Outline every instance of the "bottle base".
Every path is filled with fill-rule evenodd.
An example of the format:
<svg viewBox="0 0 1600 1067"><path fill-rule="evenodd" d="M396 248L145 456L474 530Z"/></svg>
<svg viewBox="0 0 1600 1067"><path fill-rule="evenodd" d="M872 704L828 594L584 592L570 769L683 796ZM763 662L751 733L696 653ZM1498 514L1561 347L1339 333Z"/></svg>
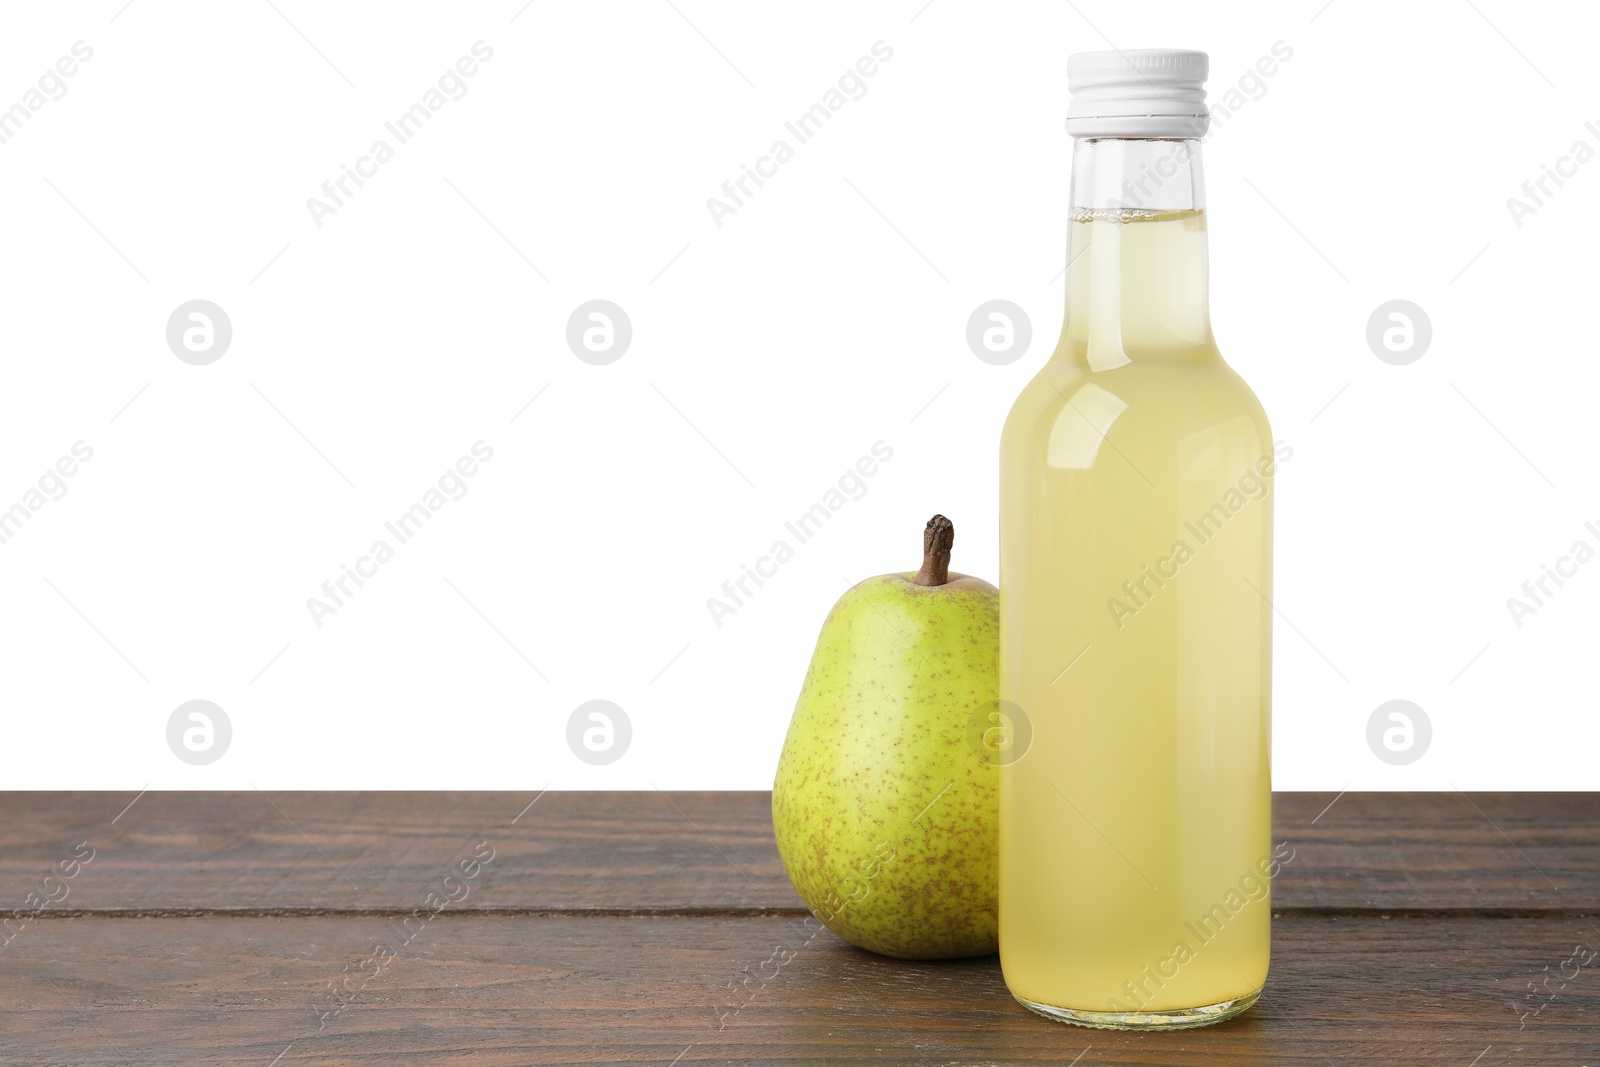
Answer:
<svg viewBox="0 0 1600 1067"><path fill-rule="evenodd" d="M1050 1020L1086 1027L1100 1029L1151 1031L1189 1029L1215 1024L1238 1015L1256 1003L1263 990L1259 988L1243 996L1214 1004L1184 1009L1160 1011L1093 1011L1060 1007L1033 1002L1013 994L1014 998L1026 1008Z"/></svg>

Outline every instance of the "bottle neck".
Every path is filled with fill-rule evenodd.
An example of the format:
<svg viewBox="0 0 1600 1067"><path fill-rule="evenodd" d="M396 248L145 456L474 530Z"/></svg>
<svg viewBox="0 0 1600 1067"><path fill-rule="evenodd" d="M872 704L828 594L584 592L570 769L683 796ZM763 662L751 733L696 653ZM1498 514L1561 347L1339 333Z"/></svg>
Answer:
<svg viewBox="0 0 1600 1067"><path fill-rule="evenodd" d="M1201 361L1217 357L1209 323L1208 266L1200 144L1197 139L1079 139L1073 157L1065 323L1058 353L1099 372L1137 361Z"/></svg>

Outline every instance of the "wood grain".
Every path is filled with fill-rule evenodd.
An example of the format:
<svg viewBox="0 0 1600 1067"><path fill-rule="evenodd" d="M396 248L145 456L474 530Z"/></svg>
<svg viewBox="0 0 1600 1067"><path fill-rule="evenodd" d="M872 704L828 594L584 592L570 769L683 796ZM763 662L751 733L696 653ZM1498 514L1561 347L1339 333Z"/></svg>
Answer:
<svg viewBox="0 0 1600 1067"><path fill-rule="evenodd" d="M0 794L0 931L0 1067L108 1064L468 1064L964 1064L1273 1065L1600 1065L1600 957L1578 965L1574 949L1600 950L1600 794L1278 794L1274 835L1295 851L1274 885L1274 966L1265 998L1245 1016L1217 1027L1165 1035L1108 1033L1063 1026L1028 1014L1007 995L996 958L938 963L897 962L849 948L806 917L776 858L765 793L256 793Z"/></svg>
<svg viewBox="0 0 1600 1067"><path fill-rule="evenodd" d="M1273 967L1265 999L1239 1019L1207 1029L1155 1036L1092 1031L1041 1020L1008 997L996 959L911 964L869 955L783 917L730 918L554 916L531 918L446 914L435 919L335 1016L326 986L369 957L376 942L400 946L393 928L377 917L70 919L38 924L6 950L0 984L0 1063L223 1064L311 1064L394 1063L434 1065L653 1064L1067 1064L1088 1048L1080 1064L1326 1067L1331 1064L1442 1065L1490 1067L1592 1064L1600 1052L1600 963L1581 969L1552 1002L1526 997L1526 984L1559 967L1577 941L1600 946L1600 933L1581 920L1282 917L1275 926ZM793 957L763 967L780 945Z"/></svg>
<svg viewBox="0 0 1600 1067"><path fill-rule="evenodd" d="M86 840L98 854L60 910L186 911L390 910L414 907L419 888L482 840L493 843L502 877L463 906L486 911L637 911L802 914L801 905L781 867L771 835L769 795L763 792L513 793L150 793L118 817L132 793L0 793L0 892L25 893L27 885ZM1600 909L1600 793L1459 794L1455 793L1276 794L1274 840L1290 842L1297 856L1275 883L1275 907L1287 911L1454 910L1484 913L1591 913Z"/></svg>

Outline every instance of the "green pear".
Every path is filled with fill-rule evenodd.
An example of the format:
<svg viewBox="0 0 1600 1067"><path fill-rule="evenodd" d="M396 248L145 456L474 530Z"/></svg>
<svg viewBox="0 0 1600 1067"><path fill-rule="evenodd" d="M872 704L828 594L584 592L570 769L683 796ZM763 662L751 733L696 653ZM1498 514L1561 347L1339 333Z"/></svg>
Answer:
<svg viewBox="0 0 1600 1067"><path fill-rule="evenodd" d="M992 718L998 695L998 590L986 581L948 571L954 527L938 514L925 526L922 570L874 577L855 585L838 600L824 622L784 744L773 790L773 821L780 857L803 902L830 931L856 946L892 957L922 959L985 955L997 951L998 782L995 762L970 742Z"/></svg>

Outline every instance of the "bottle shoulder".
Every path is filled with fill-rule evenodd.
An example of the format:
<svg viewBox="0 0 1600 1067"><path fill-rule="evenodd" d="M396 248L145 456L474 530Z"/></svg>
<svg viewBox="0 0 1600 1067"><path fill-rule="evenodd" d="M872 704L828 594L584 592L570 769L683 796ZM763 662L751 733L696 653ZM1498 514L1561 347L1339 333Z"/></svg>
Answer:
<svg viewBox="0 0 1600 1067"><path fill-rule="evenodd" d="M1022 390L1010 410L1003 433L1008 447L1026 447L1030 441L1042 448L1079 422L1101 436L1180 440L1200 434L1224 433L1250 446L1270 450L1272 437L1266 412L1249 384L1214 350L1181 360L1132 360L1111 369L1096 370L1057 353Z"/></svg>

